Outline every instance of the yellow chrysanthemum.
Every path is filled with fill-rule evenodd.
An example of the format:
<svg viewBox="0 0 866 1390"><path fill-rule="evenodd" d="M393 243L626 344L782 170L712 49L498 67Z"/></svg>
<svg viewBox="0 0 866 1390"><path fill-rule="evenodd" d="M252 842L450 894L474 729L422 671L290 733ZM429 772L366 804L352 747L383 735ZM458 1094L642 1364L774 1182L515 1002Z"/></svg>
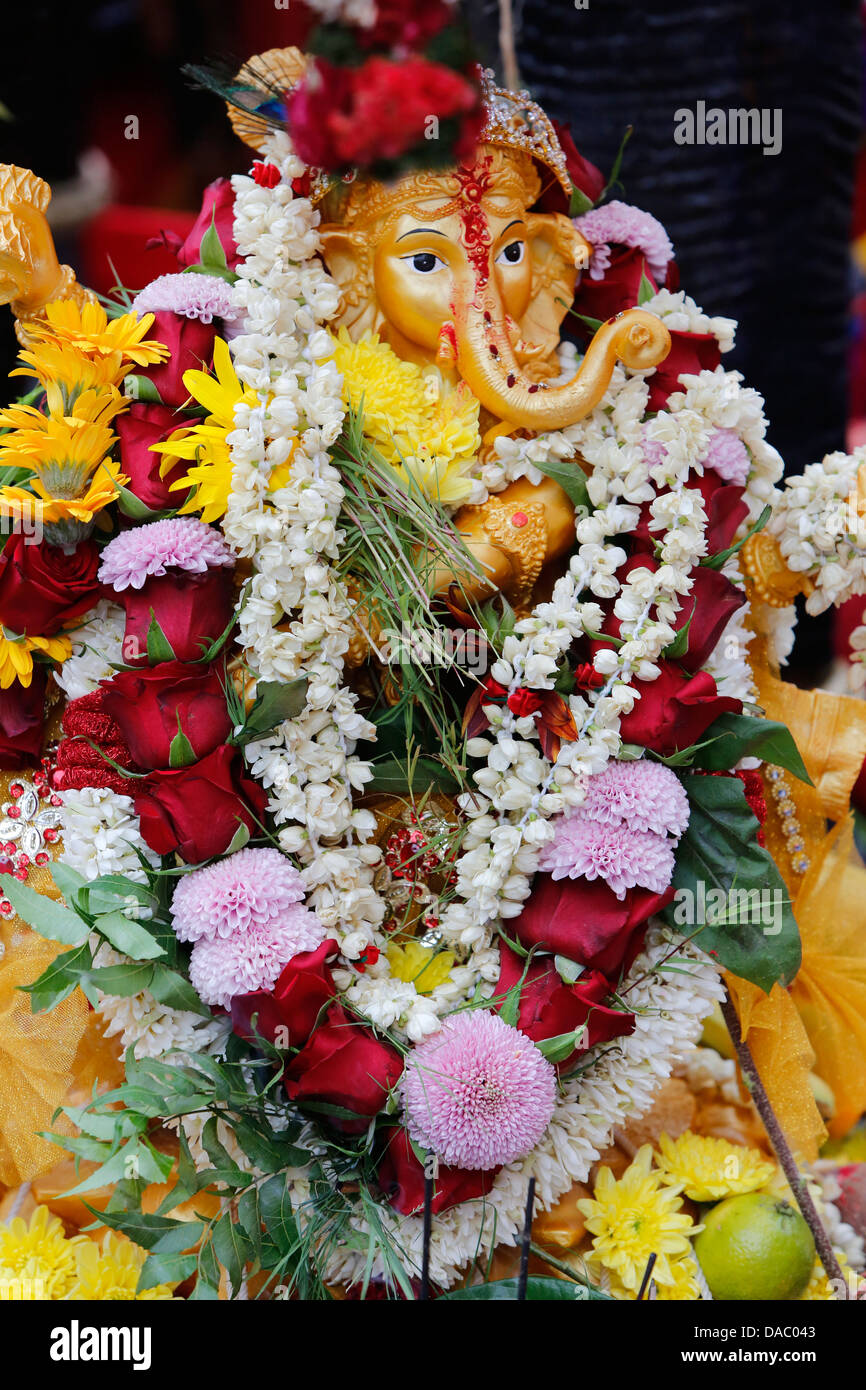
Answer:
<svg viewBox="0 0 866 1390"><path fill-rule="evenodd" d="M387 957L394 977L404 982L412 982L419 994L428 994L448 979L455 959L452 952L437 952L410 939L405 945L390 944L387 949Z"/></svg>
<svg viewBox="0 0 866 1390"><path fill-rule="evenodd" d="M770 1180L776 1170L776 1164L762 1152L718 1138L698 1135L687 1131L675 1140L663 1133L659 1141L661 1153L656 1156L664 1181L676 1182L688 1198L702 1202L714 1201L728 1196L745 1194L757 1190Z"/></svg>
<svg viewBox="0 0 866 1390"><path fill-rule="evenodd" d="M653 1152L650 1144L643 1146L618 1182L609 1168L603 1166L596 1182L593 1199L580 1199L577 1204L593 1237L588 1263L604 1267L619 1280L625 1290L633 1293L638 1290L650 1256L656 1254L653 1277L658 1287L676 1283L671 1260L690 1253L689 1237L696 1230L689 1216L681 1212L681 1200L675 1186L661 1186L661 1173L652 1170Z"/></svg>
<svg viewBox="0 0 866 1390"><path fill-rule="evenodd" d="M832 1301L840 1299L842 1291L834 1288L819 1259L816 1259L808 1285L800 1297L799 1301ZM848 1296L862 1298L866 1285L864 1278L855 1274L843 1252L837 1249L835 1253L843 1275L846 1279Z"/></svg>
<svg viewBox="0 0 866 1390"><path fill-rule="evenodd" d="M6 628L0 627L0 689L6 689L16 682L27 688L31 685L33 670L33 652L38 650L60 664L70 656L72 647L70 638L62 635L52 637L8 635Z"/></svg>
<svg viewBox="0 0 866 1390"><path fill-rule="evenodd" d="M46 306L44 320L24 326L37 354L43 344L69 345L91 357L109 358L119 352L125 363L141 367L164 361L169 355L169 348L155 340L146 340L146 334L154 321L154 314L147 314L140 318L133 311L111 320L102 306L95 302L87 302L81 305L72 299L52 302Z"/></svg>
<svg viewBox="0 0 866 1390"><path fill-rule="evenodd" d="M656 1284L656 1295L660 1301L699 1301L701 1297L701 1289L699 1281L699 1271L696 1259L692 1253L670 1261L672 1280L670 1284Z"/></svg>
<svg viewBox="0 0 866 1390"><path fill-rule="evenodd" d="M67 1296L70 1301L172 1301L175 1284L162 1284L138 1293L136 1289L147 1252L117 1232L106 1231L100 1243L90 1240L78 1247L76 1253L76 1282Z"/></svg>
<svg viewBox="0 0 866 1390"><path fill-rule="evenodd" d="M416 364L401 360L389 345L370 332L354 343L342 327L334 342L334 360L343 377L343 398L352 409L363 413L363 431L407 486L413 485L442 503L452 507L467 499L473 487L466 473L478 454L481 444L478 426L479 403L464 384L449 389L435 372L425 372Z"/></svg>
<svg viewBox="0 0 866 1390"><path fill-rule="evenodd" d="M0 1297L33 1300L58 1300L66 1297L76 1280L76 1254L81 1245L90 1243L86 1237L67 1238L61 1221L44 1206L39 1206L28 1221L18 1216L0 1227Z"/></svg>
<svg viewBox="0 0 866 1390"><path fill-rule="evenodd" d="M170 485L172 491L195 489L194 493L179 510L179 515L200 511L202 520L209 523L220 519L225 512L231 487L232 463L226 438L235 427L235 410L241 402L253 406L259 403L255 392L241 383L233 367L227 343L218 337L214 346L214 377L200 370L188 370L182 378L191 396L209 412L206 420L191 427L183 427L162 443L152 446L152 451L165 455L160 471L163 477L181 460L190 460L194 465ZM279 485L275 475L270 485Z"/></svg>

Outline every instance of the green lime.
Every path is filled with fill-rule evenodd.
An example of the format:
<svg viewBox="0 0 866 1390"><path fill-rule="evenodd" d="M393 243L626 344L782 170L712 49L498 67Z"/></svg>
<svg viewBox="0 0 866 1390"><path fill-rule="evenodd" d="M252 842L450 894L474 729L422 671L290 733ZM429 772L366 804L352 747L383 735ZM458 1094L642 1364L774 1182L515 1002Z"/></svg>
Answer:
<svg viewBox="0 0 866 1390"><path fill-rule="evenodd" d="M807 1286L815 1260L815 1250L812 1235L801 1214L785 1201L760 1192L725 1198L705 1214L703 1231L694 1239L694 1250L714 1299L722 1301L745 1300L776 1301L797 1298Z"/></svg>

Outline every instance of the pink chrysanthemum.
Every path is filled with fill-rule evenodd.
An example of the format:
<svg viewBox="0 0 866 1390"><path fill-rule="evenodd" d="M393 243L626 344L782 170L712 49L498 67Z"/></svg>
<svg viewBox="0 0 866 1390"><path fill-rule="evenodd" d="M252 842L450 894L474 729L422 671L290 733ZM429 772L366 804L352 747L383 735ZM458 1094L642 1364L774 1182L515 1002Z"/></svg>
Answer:
<svg viewBox="0 0 866 1390"><path fill-rule="evenodd" d="M132 310L141 318L145 313L167 311L208 324L215 318L231 321L240 313L233 301L231 286L219 276L185 272L159 276L148 285L132 300Z"/></svg>
<svg viewBox="0 0 866 1390"><path fill-rule="evenodd" d="M295 905L304 899L304 885L299 873L279 850L272 848L246 848L210 866L196 870L182 878L175 889L172 901L172 925L178 940L185 941L220 938L227 939L278 924Z"/></svg>
<svg viewBox="0 0 866 1390"><path fill-rule="evenodd" d="M452 1015L444 1021L441 1031L410 1051L402 1083L409 1132L414 1141L435 1153L442 1163L466 1169L490 1169L522 1157L538 1143L552 1118L555 1101L555 1071L532 1041L497 1015L483 1010Z"/></svg>
<svg viewBox="0 0 866 1390"><path fill-rule="evenodd" d="M717 429L711 434L707 455L702 461L705 467L711 468L726 482L745 487L750 470L750 459L746 446L733 429Z"/></svg>
<svg viewBox="0 0 866 1390"><path fill-rule="evenodd" d="M627 762L609 762L603 771L590 778L585 802L580 810L585 817L607 825L617 826L623 824L634 831L648 831L680 838L687 828L689 817L689 802L681 781L670 768L647 759Z"/></svg>
<svg viewBox="0 0 866 1390"><path fill-rule="evenodd" d="M189 572L204 572L213 567L234 565L235 557L219 532L195 518L175 517L124 530L103 549L98 578L119 592L127 588L141 589L149 577L163 575L171 568Z"/></svg>
<svg viewBox="0 0 866 1390"><path fill-rule="evenodd" d="M588 879L603 878L618 897L623 898L628 889L640 886L657 893L663 892L671 882L674 868L673 842L653 832L633 830L623 824L610 825L591 819L579 811L556 818L554 838L545 845L538 865L555 879L584 877Z"/></svg>
<svg viewBox="0 0 866 1390"><path fill-rule="evenodd" d="M594 247L589 267L590 279L601 280L610 264L610 245L625 245L639 248L645 255L649 272L657 283L661 283L667 266L673 255L673 246L667 233L661 223L649 213L616 199L575 219L575 227Z"/></svg>
<svg viewBox="0 0 866 1390"><path fill-rule="evenodd" d="M237 934L229 938L199 939L194 946L190 960L190 980L202 1000L208 1005L227 1008L234 996L272 988L286 964L298 953L315 950L327 934L317 917L302 905L294 904L286 909L278 921Z"/></svg>

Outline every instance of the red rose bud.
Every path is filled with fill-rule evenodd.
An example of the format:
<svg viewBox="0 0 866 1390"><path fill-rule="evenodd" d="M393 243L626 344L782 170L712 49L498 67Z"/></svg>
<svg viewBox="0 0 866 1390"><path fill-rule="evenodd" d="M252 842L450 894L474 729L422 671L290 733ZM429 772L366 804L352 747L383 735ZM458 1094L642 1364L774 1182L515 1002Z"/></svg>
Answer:
<svg viewBox="0 0 866 1390"><path fill-rule="evenodd" d="M6 689L0 690L0 768L12 770L37 763L42 752L45 720L46 670L45 666L35 665L29 687L25 687L16 681Z"/></svg>
<svg viewBox="0 0 866 1390"><path fill-rule="evenodd" d="M252 167L252 176L257 185L270 189L274 188L281 181L281 172L276 164L255 160Z"/></svg>
<svg viewBox="0 0 866 1390"><path fill-rule="evenodd" d="M575 670L574 674L576 686L580 689L587 690L599 689L604 686L606 678L593 667L591 663L581 663Z"/></svg>
<svg viewBox="0 0 866 1390"><path fill-rule="evenodd" d="M164 406L182 406L189 398L189 392L183 382L183 374L189 370L209 370L212 364L214 342L218 328L214 322L208 323L166 310L159 310L148 335L171 349L167 361L140 370L139 374L148 378L159 393ZM182 422L176 421L176 427Z"/></svg>
<svg viewBox="0 0 866 1390"><path fill-rule="evenodd" d="M147 662L147 636L153 613L178 662L194 662L201 658L204 650L226 629L234 609L231 570L225 567L214 567L203 573L174 570L162 576L150 576L139 590L128 588L118 593L111 589L111 599L123 605L126 614L123 659L129 665Z"/></svg>
<svg viewBox="0 0 866 1390"><path fill-rule="evenodd" d="M566 957L590 969L600 971L612 982L629 969L642 946L648 919L674 899L673 886L660 895L639 888L629 889L621 901L603 879L565 879L556 881L546 874L538 874L520 916L511 923L514 934L527 950L534 946Z"/></svg>
<svg viewBox="0 0 866 1390"><path fill-rule="evenodd" d="M165 455L151 452L152 445L163 441L187 421L172 409L163 405L134 402L128 411L116 420L115 426L119 439L122 472L129 477L128 489L146 506L155 511L178 507L185 495L181 492L171 492L169 485L185 472L189 465L186 461L178 462L163 479L159 474Z"/></svg>
<svg viewBox="0 0 866 1390"><path fill-rule="evenodd" d="M646 255L639 247L619 247L613 249L610 264L602 279L595 280L586 275L581 278L572 307L575 313L604 322L624 310L637 306L642 280L644 275L655 290L655 284L646 267ZM592 337L591 330L575 319L576 328Z"/></svg>
<svg viewBox="0 0 866 1390"><path fill-rule="evenodd" d="M234 214L234 193L229 178L220 178L208 185L204 192L201 210L190 232L177 253L179 267L184 268L201 263L201 242L213 225L219 238L229 269L235 269L241 259L233 238ZM153 333L149 336L159 336Z"/></svg>
<svg viewBox="0 0 866 1390"><path fill-rule="evenodd" d="M516 717L522 717L529 716L537 712L542 706L542 697L538 692L523 688L520 688L509 695L506 702L509 709Z"/></svg>
<svg viewBox="0 0 866 1390"><path fill-rule="evenodd" d="M352 1021L339 1004L334 1004L328 1010L324 1021L316 1028L307 1044L293 1060L285 1074L284 1084L288 1098L302 1104L306 1100L320 1102L344 1109L365 1118L356 1123L337 1116L327 1117L329 1121L344 1132L363 1132L368 1119L382 1110L403 1069L402 1058L394 1048L376 1038L371 1030Z"/></svg>
<svg viewBox="0 0 866 1390"><path fill-rule="evenodd" d="M66 623L93 607L101 591L97 576L100 552L91 540L82 541L70 552L42 541L38 544L19 531L10 535L0 555L0 622L16 633L25 632L33 636L51 636Z"/></svg>
<svg viewBox="0 0 866 1390"><path fill-rule="evenodd" d="M661 672L656 680L649 682L636 680L632 683L641 696L631 711L621 717L620 734L624 742L638 744L665 757L698 743L709 725L724 712L742 713L742 701L719 695L714 678L703 670L692 676L683 675L675 663L663 659L658 664Z"/></svg>
<svg viewBox="0 0 866 1390"><path fill-rule="evenodd" d="M102 705L119 728L137 767L147 770L169 767L171 744L180 729L191 745L197 760L204 757L225 741L231 728L224 687L226 676L222 665L187 664L173 660L148 668L118 672L113 678L101 682Z"/></svg>
<svg viewBox="0 0 866 1390"><path fill-rule="evenodd" d="M406 1130L401 1127L392 1131L377 1173L378 1183L390 1204L403 1215L410 1215L424 1210L425 1178L424 1169L411 1146ZM437 1214L468 1200L488 1194L500 1169L470 1170L438 1165L434 1178L432 1212Z"/></svg>
<svg viewBox="0 0 866 1390"><path fill-rule="evenodd" d="M301 953L292 958L283 970L271 991L259 991L233 998L231 1002L231 1014L234 1033L249 1041L254 1041L257 1034L280 1047L299 1049L304 1047L324 1013L326 1005L336 994L329 965L339 952L338 942L329 938L314 951ZM252 1019L257 1016L254 1030Z"/></svg>
<svg viewBox="0 0 866 1390"><path fill-rule="evenodd" d="M567 1071L577 1056L599 1043L633 1033L635 1025L635 1015L609 1007L602 1002L611 994L611 985L599 970L587 970L572 984L568 985L561 978L550 955L530 961L529 965L503 942L500 946L500 974L494 995L504 1003L504 996L523 979L516 1026L536 1043L586 1027L579 1044L570 1055L555 1065Z"/></svg>
<svg viewBox="0 0 866 1390"><path fill-rule="evenodd" d="M155 771L131 784L142 837L155 854L165 855L177 852L187 863L198 863L224 853L241 823L254 833L265 814L267 797L262 787L245 775L242 759L237 749L222 745L196 764L176 770Z"/></svg>

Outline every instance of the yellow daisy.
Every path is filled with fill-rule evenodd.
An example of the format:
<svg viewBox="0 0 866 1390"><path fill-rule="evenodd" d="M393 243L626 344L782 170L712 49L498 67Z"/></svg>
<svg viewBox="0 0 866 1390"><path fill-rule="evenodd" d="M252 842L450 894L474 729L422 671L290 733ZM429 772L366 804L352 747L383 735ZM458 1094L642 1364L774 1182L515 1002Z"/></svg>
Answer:
<svg viewBox="0 0 866 1390"><path fill-rule="evenodd" d="M169 348L154 340L146 340L145 336L154 321L154 314L147 314L140 318L133 312L111 319L100 304L90 301L80 305L72 299L52 302L46 306L44 321L24 325L27 336L38 349L44 343L64 344L77 348L88 356L108 358L119 352L125 363L141 367L161 362L169 356Z"/></svg>
<svg viewBox="0 0 866 1390"><path fill-rule="evenodd" d="M661 1152L656 1158L665 1182L674 1182L692 1200L703 1202L715 1201L728 1196L752 1192L764 1186L776 1172L776 1164L761 1151L735 1144L720 1138L702 1136L686 1131L676 1140L663 1133L659 1141Z"/></svg>
<svg viewBox="0 0 866 1390"><path fill-rule="evenodd" d="M86 480L85 490L75 497L67 498L53 495L40 477L34 477L30 482L32 492L18 486L7 486L0 489L0 517L35 518L44 523L60 522L66 520L88 523L119 495L119 486L128 484L129 478L120 472L118 463L107 458L97 465L91 477Z"/></svg>
<svg viewBox="0 0 866 1390"><path fill-rule="evenodd" d="M696 1232L690 1216L681 1212L681 1200L674 1186L661 1187L661 1174L652 1170L652 1145L645 1144L618 1182L609 1168L603 1166L596 1182L593 1199L580 1199L577 1204L594 1239L588 1261L609 1270L629 1293L638 1291L650 1256L657 1256L652 1275L658 1286L675 1284L675 1278L671 1265L672 1259L688 1254L691 1248L688 1236Z"/></svg>
<svg viewBox="0 0 866 1390"><path fill-rule="evenodd" d="M165 442L152 446L152 451L165 455L160 471L163 477L182 459L193 463L183 476L172 483L170 490L188 492L192 486L196 491L179 510L180 515L200 511L202 521L209 523L220 519L225 512L231 487L232 465L226 436L235 428L235 411L240 402L252 406L259 403L256 393L241 383L233 367L227 343L217 337L214 348L214 376L199 370L190 370L184 373L183 382L190 395L209 412L205 421L176 431ZM279 485L275 472L271 486ZM283 482L288 468L282 464Z"/></svg>
<svg viewBox="0 0 866 1390"><path fill-rule="evenodd" d="M77 1280L67 1296L69 1301L172 1301L175 1284L161 1284L141 1292L135 1292L147 1252L119 1233L106 1230L100 1243L90 1239L76 1250Z"/></svg>
<svg viewBox="0 0 866 1390"><path fill-rule="evenodd" d="M89 1243L85 1237L67 1238L61 1221L44 1206L39 1206L27 1222L19 1216L0 1226L0 1296L32 1300L56 1300L65 1298L76 1280L76 1252L81 1245Z"/></svg>
<svg viewBox="0 0 866 1390"><path fill-rule="evenodd" d="M60 664L70 656L72 647L70 638L62 635L49 638L40 636L30 637L11 634L4 627L0 627L0 689L6 689L16 682L27 688L31 685L34 664L32 654L35 650L41 652Z"/></svg>
<svg viewBox="0 0 866 1390"><path fill-rule="evenodd" d="M418 994L428 994L448 979L455 959L453 952L437 952L410 939L405 945L390 944L387 949L387 957L394 977L404 982L413 982Z"/></svg>
<svg viewBox="0 0 866 1390"><path fill-rule="evenodd" d="M455 507L469 496L473 486L466 473L477 456L481 445L478 424L479 402L462 382L457 388L447 387L437 373L423 372L417 364L401 360L387 343L380 342L377 334L368 333L355 343L342 327L334 341L334 362L342 374L344 402L363 416L363 431L408 488L414 485L430 498Z"/></svg>

